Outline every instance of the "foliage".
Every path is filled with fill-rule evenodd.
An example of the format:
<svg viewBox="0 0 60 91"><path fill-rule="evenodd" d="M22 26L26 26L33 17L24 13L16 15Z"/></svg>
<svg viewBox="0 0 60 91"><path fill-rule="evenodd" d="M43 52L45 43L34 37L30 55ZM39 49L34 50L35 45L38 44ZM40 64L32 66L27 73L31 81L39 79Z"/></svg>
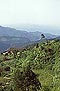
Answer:
<svg viewBox="0 0 60 91"><path fill-rule="evenodd" d="M37 78L35 73L30 69L30 67L26 68L23 70L19 69L21 70L17 69L15 72L14 76L15 90L16 91L21 91L19 90L24 91L30 91L31 88L32 91L36 91L40 89L41 88L41 84Z"/></svg>
<svg viewBox="0 0 60 91"><path fill-rule="evenodd" d="M52 41L47 41L39 43L37 43L33 45L31 45L25 48L18 50L17 49L15 53L15 48L14 51L11 55L11 53L8 53L8 55L0 54L0 90L2 91L3 88L3 91L14 91L15 86L20 88L21 87L17 86L15 82L13 82L18 79L18 81L22 81L24 82L23 78L24 79L27 77L25 74L28 70L29 72L32 71L35 75L36 73L36 79L39 79L40 84L41 82L42 89L41 87L40 91L60 91L60 41L58 40L50 40ZM9 71L4 70L8 67L9 67ZM31 91L32 86L28 86L30 87L30 91ZM23 73L21 76L21 70ZM24 84L22 85L23 87L24 85ZM37 86L36 84L35 88ZM28 80L27 83L29 82ZM26 81L25 83L26 86ZM23 77L22 76L23 74ZM15 77L15 80L14 79Z"/></svg>

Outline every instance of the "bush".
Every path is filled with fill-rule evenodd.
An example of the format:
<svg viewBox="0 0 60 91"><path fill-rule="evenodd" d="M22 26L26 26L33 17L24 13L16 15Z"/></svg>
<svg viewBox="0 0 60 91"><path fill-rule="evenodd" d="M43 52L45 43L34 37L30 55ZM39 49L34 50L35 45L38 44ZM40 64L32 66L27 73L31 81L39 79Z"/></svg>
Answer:
<svg viewBox="0 0 60 91"><path fill-rule="evenodd" d="M14 76L15 90L16 91L21 91L19 90L24 91L29 91L30 88L32 88L32 91L35 91L40 90L41 86L41 84L37 78L35 73L30 69L23 70L19 69L21 70L17 69L15 72Z"/></svg>

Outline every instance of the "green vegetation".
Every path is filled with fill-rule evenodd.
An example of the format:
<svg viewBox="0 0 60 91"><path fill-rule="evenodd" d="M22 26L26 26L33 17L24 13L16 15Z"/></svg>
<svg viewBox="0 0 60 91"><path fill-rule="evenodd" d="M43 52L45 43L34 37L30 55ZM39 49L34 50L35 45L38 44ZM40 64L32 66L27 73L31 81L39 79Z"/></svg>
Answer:
<svg viewBox="0 0 60 91"><path fill-rule="evenodd" d="M18 49L12 49L7 52L9 53L1 54L0 55L0 91L60 91L60 41L58 40L52 40L50 41L46 41L41 43L37 43L35 44L22 49L16 50ZM32 83L35 81L36 84ZM33 75L33 73L34 74L34 78ZM33 77L33 80L32 78Z"/></svg>

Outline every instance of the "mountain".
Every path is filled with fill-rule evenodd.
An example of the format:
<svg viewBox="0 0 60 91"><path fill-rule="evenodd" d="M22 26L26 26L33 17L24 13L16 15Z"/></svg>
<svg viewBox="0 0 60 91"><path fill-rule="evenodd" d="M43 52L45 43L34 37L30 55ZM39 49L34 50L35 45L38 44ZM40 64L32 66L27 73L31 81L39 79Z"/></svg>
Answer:
<svg viewBox="0 0 60 91"><path fill-rule="evenodd" d="M24 29L26 30L22 31L22 29L18 30L13 28L0 26L0 52L3 51L4 51L9 48L12 47L22 47L28 45L26 44L30 44L40 40L41 38L41 36L42 32L39 32L37 28L35 32L27 32L27 28ZM56 37L56 35L49 34L47 33L42 33L44 34L46 39L51 39ZM30 29L32 30L31 27ZM35 28L34 27L34 29L35 29Z"/></svg>
<svg viewBox="0 0 60 91"><path fill-rule="evenodd" d="M9 48L13 47L17 48L15 47L19 48L24 46L30 43L30 40L26 38L22 37L14 37L4 36L2 37L1 35L0 40L0 52L2 52L8 49Z"/></svg>
<svg viewBox="0 0 60 91"><path fill-rule="evenodd" d="M60 40L60 36L57 37L55 38Z"/></svg>
<svg viewBox="0 0 60 91"><path fill-rule="evenodd" d="M25 29L23 28L19 30L12 28L8 27L4 27L0 26L0 36L8 36L13 37L11 36L16 37L23 37L27 38L31 41L36 41L40 39L41 37L41 33L43 32L39 32L39 29L38 28L34 29L36 28L30 28L30 30L26 28ZM44 33L44 34L47 39L51 38L55 38L57 36L55 35L50 34L48 33ZM34 31L35 29L35 32L26 32L29 31ZM41 29L41 31L42 31L42 30Z"/></svg>

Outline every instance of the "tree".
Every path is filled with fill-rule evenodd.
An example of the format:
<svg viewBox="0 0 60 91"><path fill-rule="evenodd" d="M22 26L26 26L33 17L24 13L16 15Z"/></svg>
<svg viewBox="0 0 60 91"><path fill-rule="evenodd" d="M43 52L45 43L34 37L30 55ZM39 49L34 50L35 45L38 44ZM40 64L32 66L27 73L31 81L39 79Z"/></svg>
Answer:
<svg viewBox="0 0 60 91"><path fill-rule="evenodd" d="M45 38L45 35L43 34L41 34L41 39Z"/></svg>

